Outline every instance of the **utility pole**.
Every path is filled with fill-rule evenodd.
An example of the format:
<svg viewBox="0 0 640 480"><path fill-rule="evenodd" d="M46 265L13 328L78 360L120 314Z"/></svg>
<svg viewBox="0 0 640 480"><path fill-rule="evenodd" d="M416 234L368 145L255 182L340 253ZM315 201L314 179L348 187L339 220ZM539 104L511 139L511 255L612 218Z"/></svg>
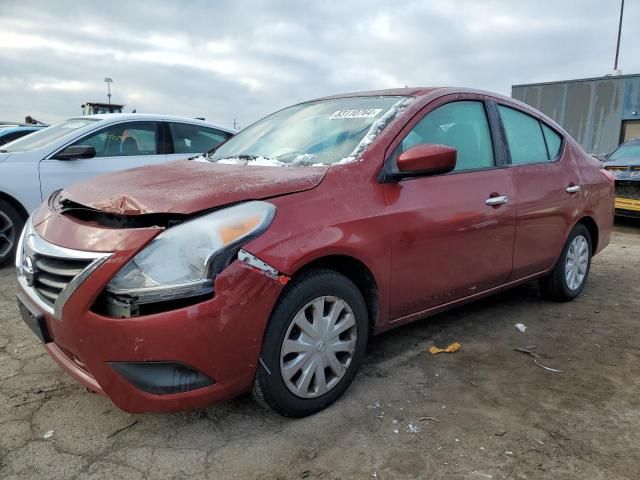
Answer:
<svg viewBox="0 0 640 480"><path fill-rule="evenodd" d="M624 0L621 0L620 16L619 21L619 27L618 31L616 51L614 65L614 72L618 70L618 65L619 53L621 37L622 24L624 7Z"/></svg>
<svg viewBox="0 0 640 480"><path fill-rule="evenodd" d="M108 77L107 76L104 80L104 81L107 85L108 94L107 92L108 100L108 104L110 104L111 99L110 84L113 83L113 82L112 78Z"/></svg>

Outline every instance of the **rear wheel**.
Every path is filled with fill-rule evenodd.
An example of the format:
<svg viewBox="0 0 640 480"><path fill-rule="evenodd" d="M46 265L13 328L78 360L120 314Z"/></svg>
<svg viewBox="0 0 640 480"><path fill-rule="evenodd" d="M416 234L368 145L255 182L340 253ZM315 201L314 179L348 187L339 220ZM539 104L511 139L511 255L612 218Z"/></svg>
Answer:
<svg viewBox="0 0 640 480"><path fill-rule="evenodd" d="M24 220L21 214L10 204L4 200L0 199L0 266L7 264L13 260L17 244L18 238L24 225Z"/></svg>
<svg viewBox="0 0 640 480"><path fill-rule="evenodd" d="M541 289L544 296L557 301L566 301L573 300L581 294L585 286L590 269L592 252L592 241L588 230L583 224L577 224L569 236L558 261L552 272L541 280Z"/></svg>
<svg viewBox="0 0 640 480"><path fill-rule="evenodd" d="M258 401L285 416L300 417L312 414L330 405L347 389L363 359L368 337L368 322L366 305L358 288L345 276L331 270L314 270L293 281L286 289L274 310L265 333L260 362L256 376L253 392Z"/></svg>

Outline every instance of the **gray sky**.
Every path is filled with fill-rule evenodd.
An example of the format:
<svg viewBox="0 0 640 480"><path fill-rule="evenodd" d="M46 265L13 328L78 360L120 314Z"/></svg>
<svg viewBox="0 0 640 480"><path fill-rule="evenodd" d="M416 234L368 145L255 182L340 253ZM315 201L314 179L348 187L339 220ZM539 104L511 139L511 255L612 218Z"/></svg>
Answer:
<svg viewBox="0 0 640 480"><path fill-rule="evenodd" d="M236 118L243 127L276 109L306 99L342 92L402 86L454 85L481 88L509 94L511 84L596 76L612 72L620 0L453 0L396 1L356 0L326 1L143 1L139 0L94 2L74 0L45 1L3 0L0 15L0 120L22 120L27 113L47 123L78 115L84 100L106 101L105 76L114 78L112 102L126 104L126 110L200 116L227 126ZM625 11L620 63L624 73L640 73L640 12L640 0L628 0Z"/></svg>

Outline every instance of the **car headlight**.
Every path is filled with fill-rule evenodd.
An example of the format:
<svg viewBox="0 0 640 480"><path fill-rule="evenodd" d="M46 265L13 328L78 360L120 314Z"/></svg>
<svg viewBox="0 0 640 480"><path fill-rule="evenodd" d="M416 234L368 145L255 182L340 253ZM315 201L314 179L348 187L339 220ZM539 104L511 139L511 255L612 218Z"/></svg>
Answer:
<svg viewBox="0 0 640 480"><path fill-rule="evenodd" d="M112 280L107 287L108 292L117 296L123 295L136 297L139 303L147 303L201 295L212 291L215 275L225 267L243 244L261 234L271 223L275 214L276 207L270 203L259 201L250 201L204 215L167 229L156 237L126 265Z"/></svg>

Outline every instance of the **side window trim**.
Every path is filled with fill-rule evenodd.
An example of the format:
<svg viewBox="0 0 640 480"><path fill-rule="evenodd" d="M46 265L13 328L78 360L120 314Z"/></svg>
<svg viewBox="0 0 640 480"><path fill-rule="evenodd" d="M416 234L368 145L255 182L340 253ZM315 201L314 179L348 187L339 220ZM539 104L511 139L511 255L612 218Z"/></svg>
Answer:
<svg viewBox="0 0 640 480"><path fill-rule="evenodd" d="M165 155L169 155L174 153L173 140L170 129L169 122L167 121L159 122L160 130L161 133L159 137L160 145L158 146L162 148L158 150L158 151Z"/></svg>
<svg viewBox="0 0 640 480"><path fill-rule="evenodd" d="M543 127L542 123L539 118L538 121L538 125L541 132L547 154L547 163L551 162L551 157L548 143Z"/></svg>
<svg viewBox="0 0 640 480"><path fill-rule="evenodd" d="M511 165L511 157L508 144L506 140L506 134L495 100L488 96L485 101L485 108L487 112L493 144L494 144L494 162L496 163L496 167L501 168Z"/></svg>
<svg viewBox="0 0 640 480"><path fill-rule="evenodd" d="M162 155L162 144L161 140L162 136L162 123L161 121L153 120L154 121L150 121L155 125L156 135L155 139L156 147L156 151L155 155Z"/></svg>

